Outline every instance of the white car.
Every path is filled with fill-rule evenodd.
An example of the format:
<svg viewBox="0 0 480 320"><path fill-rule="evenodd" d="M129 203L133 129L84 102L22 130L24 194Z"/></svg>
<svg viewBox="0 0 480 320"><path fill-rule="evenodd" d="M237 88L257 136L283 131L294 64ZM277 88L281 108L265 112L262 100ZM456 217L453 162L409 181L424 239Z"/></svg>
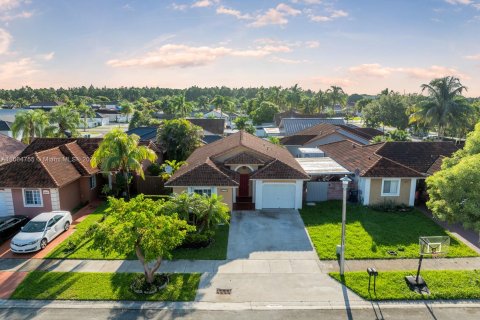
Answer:
<svg viewBox="0 0 480 320"><path fill-rule="evenodd" d="M39 214L28 222L17 235L15 235L11 241L10 247L13 252L20 253L35 252L44 249L50 241L54 239L63 232L69 229L72 222L72 217L70 212L66 211L53 211Z"/></svg>

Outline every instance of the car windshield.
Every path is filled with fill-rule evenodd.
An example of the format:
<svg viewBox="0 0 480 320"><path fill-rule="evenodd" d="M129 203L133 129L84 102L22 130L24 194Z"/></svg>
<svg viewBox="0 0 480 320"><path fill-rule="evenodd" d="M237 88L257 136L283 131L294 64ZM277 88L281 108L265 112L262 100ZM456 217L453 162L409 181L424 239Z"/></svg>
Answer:
<svg viewBox="0 0 480 320"><path fill-rule="evenodd" d="M45 221L30 221L23 227L22 232L32 233L37 232L41 232L45 230L45 227L47 222Z"/></svg>

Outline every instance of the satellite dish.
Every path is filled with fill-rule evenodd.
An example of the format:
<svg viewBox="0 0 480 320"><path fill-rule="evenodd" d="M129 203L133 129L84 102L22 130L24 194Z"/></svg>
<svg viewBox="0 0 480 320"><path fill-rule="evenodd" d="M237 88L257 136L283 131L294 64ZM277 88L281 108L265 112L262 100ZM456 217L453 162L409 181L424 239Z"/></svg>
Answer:
<svg viewBox="0 0 480 320"><path fill-rule="evenodd" d="M172 174L173 170L173 168L169 165L168 164L165 168L165 172L168 174Z"/></svg>

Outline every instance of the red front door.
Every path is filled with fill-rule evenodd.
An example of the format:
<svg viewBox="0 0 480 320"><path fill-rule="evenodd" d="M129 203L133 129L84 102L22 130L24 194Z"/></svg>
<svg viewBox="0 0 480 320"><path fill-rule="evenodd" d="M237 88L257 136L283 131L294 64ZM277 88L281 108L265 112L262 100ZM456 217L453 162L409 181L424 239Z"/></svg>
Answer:
<svg viewBox="0 0 480 320"><path fill-rule="evenodd" d="M248 197L249 195L249 174L241 174L240 177L239 196L240 197Z"/></svg>

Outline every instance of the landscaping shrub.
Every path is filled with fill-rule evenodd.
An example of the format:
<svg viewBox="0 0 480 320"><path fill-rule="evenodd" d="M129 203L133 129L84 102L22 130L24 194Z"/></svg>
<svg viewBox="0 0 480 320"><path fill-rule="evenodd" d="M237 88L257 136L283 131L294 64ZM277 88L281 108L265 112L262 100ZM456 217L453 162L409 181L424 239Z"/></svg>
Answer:
<svg viewBox="0 0 480 320"><path fill-rule="evenodd" d="M204 232L200 233L191 232L187 234L183 243L180 247L181 248L187 248L191 249L204 248L209 246L212 242L215 235L215 233L213 230L209 230Z"/></svg>
<svg viewBox="0 0 480 320"><path fill-rule="evenodd" d="M397 204L393 201L385 201L385 202L378 204L374 204L369 206L372 210L384 212L409 212L413 210L413 207L408 206L404 204Z"/></svg>

